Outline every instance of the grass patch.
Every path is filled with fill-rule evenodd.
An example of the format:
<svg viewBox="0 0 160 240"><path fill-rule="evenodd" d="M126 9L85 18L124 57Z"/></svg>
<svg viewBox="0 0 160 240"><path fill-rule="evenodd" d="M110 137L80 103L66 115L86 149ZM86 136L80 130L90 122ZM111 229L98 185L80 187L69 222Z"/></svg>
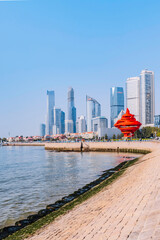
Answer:
<svg viewBox="0 0 160 240"><path fill-rule="evenodd" d="M107 186L113 182L124 173L127 168L131 166L136 162L137 162L139 158L137 158L135 159L127 162L119 169L118 165L116 168L113 168L117 171L116 172L108 178L82 195L78 197L74 200L73 201L66 204L58 210L49 214L33 223L18 231L4 239L9 240L21 240L26 238L32 235L39 229L47 225L52 222L58 217L66 213L72 209L79 204L80 204L93 196ZM148 150L147 152L144 153L148 153Z"/></svg>

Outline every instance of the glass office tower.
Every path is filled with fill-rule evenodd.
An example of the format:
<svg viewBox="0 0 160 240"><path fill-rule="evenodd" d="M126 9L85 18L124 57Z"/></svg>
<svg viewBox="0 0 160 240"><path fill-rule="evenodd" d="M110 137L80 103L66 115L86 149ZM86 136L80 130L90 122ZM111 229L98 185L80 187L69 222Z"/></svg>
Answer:
<svg viewBox="0 0 160 240"><path fill-rule="evenodd" d="M53 133L54 135L59 134L61 134L61 109L54 107L53 111L54 117Z"/></svg>
<svg viewBox="0 0 160 240"><path fill-rule="evenodd" d="M124 109L124 92L122 87L112 87L110 91L110 99L111 115L111 128L114 127L114 119L118 117L118 116L122 109L123 111Z"/></svg>
<svg viewBox="0 0 160 240"><path fill-rule="evenodd" d="M73 88L69 88L68 93L68 119L66 120L72 120L73 122L73 132L76 133L76 109L74 103L74 92Z"/></svg>
<svg viewBox="0 0 160 240"><path fill-rule="evenodd" d="M43 137L45 136L45 128L46 128L45 124L40 124L40 136Z"/></svg>
<svg viewBox="0 0 160 240"><path fill-rule="evenodd" d="M101 105L94 99L88 96L86 96L86 107L87 123L87 132L89 132L93 131L92 122L92 118L94 118L100 116L101 116Z"/></svg>
<svg viewBox="0 0 160 240"><path fill-rule="evenodd" d="M55 95L54 91L47 91L47 110L46 125L46 135L52 135L53 126L54 122L53 110L55 105Z"/></svg>
<svg viewBox="0 0 160 240"><path fill-rule="evenodd" d="M64 134L65 132L65 112L63 111L61 111L61 133Z"/></svg>

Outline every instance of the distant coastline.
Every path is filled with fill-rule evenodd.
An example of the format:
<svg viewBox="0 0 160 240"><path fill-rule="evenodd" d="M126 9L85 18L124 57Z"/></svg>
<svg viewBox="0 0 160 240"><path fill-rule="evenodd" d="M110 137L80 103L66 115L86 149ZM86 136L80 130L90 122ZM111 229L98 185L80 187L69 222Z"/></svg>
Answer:
<svg viewBox="0 0 160 240"><path fill-rule="evenodd" d="M3 146L45 146L45 143L20 143L16 142L18 143L14 142L16 143L3 143L2 147Z"/></svg>

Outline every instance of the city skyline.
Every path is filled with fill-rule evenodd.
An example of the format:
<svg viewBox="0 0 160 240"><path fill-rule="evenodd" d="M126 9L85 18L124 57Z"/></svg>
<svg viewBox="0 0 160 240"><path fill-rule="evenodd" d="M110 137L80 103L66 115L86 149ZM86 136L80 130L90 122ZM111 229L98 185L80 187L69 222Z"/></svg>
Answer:
<svg viewBox="0 0 160 240"><path fill-rule="evenodd" d="M136 120L140 121L141 120L142 126L153 125L155 121L154 120L155 114L154 76L154 72L149 70L141 70L140 77L131 77L126 79L126 84L125 88L126 96L124 96L124 89L121 87L112 87L110 90L110 126L108 126L108 119L104 116L101 115L101 104L96 100L90 96L86 95L86 116L81 115L80 118L76 116L75 100L74 95L74 89L71 87L68 88L67 107L67 119L65 119L65 131L61 132L61 109L56 109L59 113L56 118L55 113L55 106L53 110L54 114L53 120L54 124L53 132L50 134L46 133L46 135L51 135L62 134L65 132L65 134L72 133L94 132L96 131L100 137L104 136L107 131L107 127L113 128L118 119L120 119L125 112L125 109L130 109L131 113L135 116ZM49 99L48 95L54 95L54 91L47 91L47 101ZM52 100L52 105L56 104L54 97ZM40 134L42 131L42 123L40 126ZM124 104L124 100L126 97L126 107ZM47 113L48 111L48 101L47 102ZM58 122L56 121L57 117L59 118ZM58 131L56 130L58 126Z"/></svg>
<svg viewBox="0 0 160 240"><path fill-rule="evenodd" d="M67 104L67 108L66 112L61 111L61 108L56 108L55 105L56 100L55 99L55 91L53 90L47 90L47 113L44 121L46 124L42 123L39 123L40 129L40 131L35 135L39 135L41 136L43 135L38 133L44 132L44 128L42 131L42 125L45 125L45 131L46 135L50 135L59 134L61 133L61 128L57 130L53 127L57 125L55 123L54 125L55 111L57 111L57 110L63 113L64 115L64 117L62 117L66 120L67 118L70 122L72 115L72 111L70 110L70 106L76 109L74 105L75 99L74 94L74 90L71 86L70 88L69 86L67 95L68 95L66 103ZM124 94L123 87L112 87L110 90L110 109L112 108L111 103L112 89L114 89L117 91L122 91L123 93L123 98L126 99L127 99L127 83L128 81L132 81L139 80L140 82L140 77L131 77L126 79L125 90L125 96ZM93 98L86 95L86 99L88 102L88 99L93 101L93 102L97 103L99 107L96 107L95 105L95 110L99 113L93 116L98 116L104 118L101 113L101 105L98 101ZM52 122L51 125L52 125L51 130L47 130L47 116L48 114L51 122ZM86 118L86 124L87 122L87 104L86 106L86 114L79 116L76 116L76 122L83 116ZM147 73L152 73L154 77L154 72L146 69L141 71L141 75L144 71L144 73L149 72ZM121 105L121 110L125 110L127 107L127 100L126 103L123 108ZM132 113L137 117L135 118L139 119L134 112L134 110L130 112ZM105 119L106 117L108 122L109 122L109 118L105 116ZM111 122L109 126L107 122L108 127L111 127ZM115 119L119 116L117 115L116 114ZM86 131L88 131L87 128L87 123L86 126ZM65 114L68 117L66 118L65 119ZM94 117L89 120L96 118ZM110 120L111 118L111 113L110 115ZM88 130L91 131L92 131L92 129ZM77 130L75 131L72 132L77 132ZM132 109L132 105L131 108L129 109ZM65 133L64 131L62 134ZM141 84L139 83L138 83L139 85ZM133 86L134 85L130 86L133 87ZM50 126L48 128L50 129ZM140 100L139 103L140 105ZM34 134L30 135L31 136Z"/></svg>
<svg viewBox="0 0 160 240"><path fill-rule="evenodd" d="M155 90L156 102L155 115L160 114L159 104L160 98L158 93L160 88L160 68L159 55L160 47L159 43L160 39L159 29L160 25L159 10L160 4L158 1L150 2L136 0L135 2L127 1L116 2L102 0L99 4L97 1L87 2L77 2L73 1L67 2L57 1L51 2L35 1L13 2L15 3L3 2L0 3L0 11L1 31L0 47L1 53L0 63L1 67L0 76L1 85L0 94L1 109L0 114L1 118L0 131L0 136L31 135L39 135L39 124L45 121L44 116L46 113L46 101L45 94L48 89L54 89L56 96L56 106L60 106L67 113L66 95L66 90L70 85L74 88L76 97L75 101L75 105L77 109L77 116L85 115L85 95L93 96L102 105L102 115L110 119L109 93L112 86L120 86L124 87L126 79L134 76L138 76L142 69L146 68L155 72ZM153 12L149 19L146 12ZM131 18L134 14L135 18Z"/></svg>

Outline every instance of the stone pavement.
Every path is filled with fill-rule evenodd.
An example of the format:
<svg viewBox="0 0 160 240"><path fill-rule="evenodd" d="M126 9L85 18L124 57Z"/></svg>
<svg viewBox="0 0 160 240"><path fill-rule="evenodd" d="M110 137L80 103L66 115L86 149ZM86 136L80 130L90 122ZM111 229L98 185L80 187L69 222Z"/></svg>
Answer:
<svg viewBox="0 0 160 240"><path fill-rule="evenodd" d="M41 229L33 236L28 239L33 240L126 240L150 240L148 239L160 240L160 143L157 148L151 153L144 156L134 165L127 169L125 173L113 183L105 188L99 193L94 196L80 205L76 206L73 210L62 216L49 225Z"/></svg>

